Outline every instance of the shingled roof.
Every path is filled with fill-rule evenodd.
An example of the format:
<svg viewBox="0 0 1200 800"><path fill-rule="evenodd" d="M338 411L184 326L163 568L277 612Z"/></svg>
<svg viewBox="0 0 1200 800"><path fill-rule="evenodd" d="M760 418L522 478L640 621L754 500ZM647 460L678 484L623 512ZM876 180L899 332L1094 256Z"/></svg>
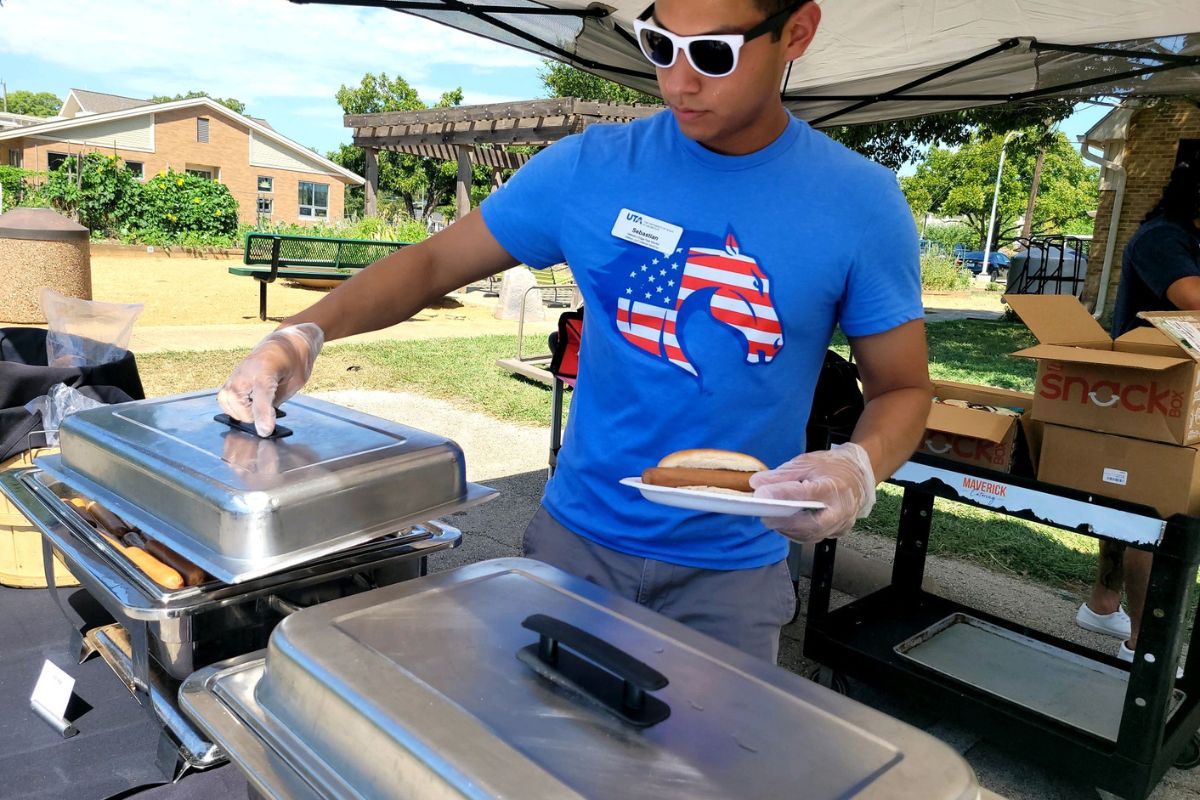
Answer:
<svg viewBox="0 0 1200 800"><path fill-rule="evenodd" d="M99 114L139 107L152 104L147 100L133 98L78 89L72 89L71 91L84 113Z"/></svg>

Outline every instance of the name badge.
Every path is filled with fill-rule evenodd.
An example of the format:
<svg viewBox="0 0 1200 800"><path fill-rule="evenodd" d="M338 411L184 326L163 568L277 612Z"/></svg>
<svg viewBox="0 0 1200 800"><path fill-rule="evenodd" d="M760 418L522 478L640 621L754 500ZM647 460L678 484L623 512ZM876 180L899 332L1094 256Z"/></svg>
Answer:
<svg viewBox="0 0 1200 800"><path fill-rule="evenodd" d="M623 208L619 213L611 232L614 237L651 249L666 255L673 254L683 234L683 228L629 209Z"/></svg>

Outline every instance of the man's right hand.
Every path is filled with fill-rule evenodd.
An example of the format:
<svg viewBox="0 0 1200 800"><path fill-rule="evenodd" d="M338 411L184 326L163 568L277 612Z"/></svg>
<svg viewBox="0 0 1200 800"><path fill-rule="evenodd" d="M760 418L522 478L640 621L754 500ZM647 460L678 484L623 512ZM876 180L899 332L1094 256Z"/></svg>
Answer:
<svg viewBox="0 0 1200 800"><path fill-rule="evenodd" d="M234 370L218 394L218 403L225 412L235 419L245 422L253 422L259 436L269 436L275 428L275 408L297 393L311 376L313 365L324 341L324 332L315 323L302 323L279 329L266 336Z"/></svg>

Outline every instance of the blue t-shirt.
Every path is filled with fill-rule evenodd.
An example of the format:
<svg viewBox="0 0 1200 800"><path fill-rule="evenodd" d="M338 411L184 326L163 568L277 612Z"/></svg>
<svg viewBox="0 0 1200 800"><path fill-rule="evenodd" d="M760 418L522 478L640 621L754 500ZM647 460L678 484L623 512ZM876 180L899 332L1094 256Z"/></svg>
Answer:
<svg viewBox="0 0 1200 800"><path fill-rule="evenodd" d="M835 325L852 337L881 333L923 316L914 221L892 174L794 119L776 141L751 155L725 156L710 151L681 134L670 111L628 124L593 126L542 151L485 201L481 210L489 231L510 255L537 269L567 261L580 288L585 307L579 371L561 452L543 501L548 512L565 527L593 541L628 554L699 568L740 569L773 564L786 556L787 541L756 518L689 511L652 503L618 481L655 465L662 456L684 448L719 448L749 453L773 467L802 452L815 382Z"/></svg>

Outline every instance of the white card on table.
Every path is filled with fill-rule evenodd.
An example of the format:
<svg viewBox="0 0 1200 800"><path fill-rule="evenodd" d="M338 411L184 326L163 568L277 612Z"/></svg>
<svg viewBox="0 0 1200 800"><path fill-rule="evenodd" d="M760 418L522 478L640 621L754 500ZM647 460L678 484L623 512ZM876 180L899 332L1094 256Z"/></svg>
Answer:
<svg viewBox="0 0 1200 800"><path fill-rule="evenodd" d="M73 692L75 680L55 664L47 660L44 664L31 698L32 702L40 706L58 718L64 717Z"/></svg>

